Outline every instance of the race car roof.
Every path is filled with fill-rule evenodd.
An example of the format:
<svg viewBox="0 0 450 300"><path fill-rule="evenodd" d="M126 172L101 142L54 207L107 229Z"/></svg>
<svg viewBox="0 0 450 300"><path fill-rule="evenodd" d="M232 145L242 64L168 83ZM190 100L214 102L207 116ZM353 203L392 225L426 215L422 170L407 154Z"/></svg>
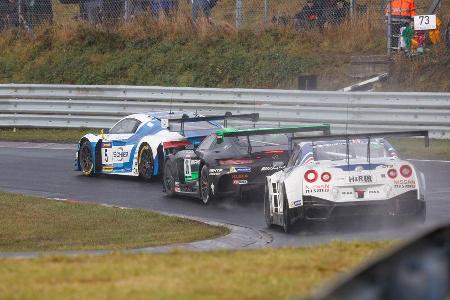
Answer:
<svg viewBox="0 0 450 300"><path fill-rule="evenodd" d="M286 127L268 128L246 129L239 130L231 128L225 128L217 131L216 133L217 137L224 137L247 136L265 135L272 134L283 134L288 133L307 132L311 132L320 131L324 133L322 134L328 135L330 132L330 124L321 124L319 125L306 125Z"/></svg>

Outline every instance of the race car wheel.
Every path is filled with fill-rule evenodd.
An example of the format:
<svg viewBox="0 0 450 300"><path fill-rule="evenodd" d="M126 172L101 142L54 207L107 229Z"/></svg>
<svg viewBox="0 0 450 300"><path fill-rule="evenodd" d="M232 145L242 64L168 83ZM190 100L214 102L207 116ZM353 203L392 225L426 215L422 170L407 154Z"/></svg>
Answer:
<svg viewBox="0 0 450 300"><path fill-rule="evenodd" d="M425 202L419 211L418 211L414 217L414 222L420 224L424 224L426 220L426 204Z"/></svg>
<svg viewBox="0 0 450 300"><path fill-rule="evenodd" d="M208 173L209 175L209 171L208 166L204 165L201 170L200 178L199 183L199 188L200 196L204 204L206 204L210 201L213 200L213 197L210 185L209 178Z"/></svg>
<svg viewBox="0 0 450 300"><path fill-rule="evenodd" d="M175 180L172 168L172 163L169 161L167 161L165 165L164 172L164 177L163 182L166 194L171 197L173 197L175 194Z"/></svg>
<svg viewBox="0 0 450 300"><path fill-rule="evenodd" d="M80 145L79 156L79 162L83 176L93 176L94 172L94 163L93 159L92 148L89 142L83 142L81 146Z"/></svg>
<svg viewBox="0 0 450 300"><path fill-rule="evenodd" d="M268 228L272 227L273 223L273 219L271 215L270 206L270 197L267 185L265 185L264 200L264 212L266 224Z"/></svg>
<svg viewBox="0 0 450 300"><path fill-rule="evenodd" d="M146 145L142 146L139 152L138 161L138 165L139 175L142 179L146 181L150 181L153 178L154 164L153 154L151 149L149 145Z"/></svg>
<svg viewBox="0 0 450 300"><path fill-rule="evenodd" d="M285 233L288 233L290 231L291 225L291 219L289 213L289 211L288 200L285 192L284 185L282 189L283 195L283 229Z"/></svg>

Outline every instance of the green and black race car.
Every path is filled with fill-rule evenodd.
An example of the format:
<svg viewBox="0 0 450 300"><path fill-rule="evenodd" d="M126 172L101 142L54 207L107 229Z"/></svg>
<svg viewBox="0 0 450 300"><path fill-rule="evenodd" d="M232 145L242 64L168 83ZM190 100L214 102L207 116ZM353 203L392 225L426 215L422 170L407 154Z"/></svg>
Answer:
<svg viewBox="0 0 450 300"><path fill-rule="evenodd" d="M288 135L292 136L296 133L307 132L322 132L329 135L330 127L327 123L320 125L306 125L294 127L249 129L240 130L225 128L209 135L196 149L184 150L167 155L164 171L163 182L165 192L170 196L179 195L188 195L200 198L205 204L217 197L242 197L245 192L264 191L265 178L275 172L283 169L288 163L291 148Z"/></svg>

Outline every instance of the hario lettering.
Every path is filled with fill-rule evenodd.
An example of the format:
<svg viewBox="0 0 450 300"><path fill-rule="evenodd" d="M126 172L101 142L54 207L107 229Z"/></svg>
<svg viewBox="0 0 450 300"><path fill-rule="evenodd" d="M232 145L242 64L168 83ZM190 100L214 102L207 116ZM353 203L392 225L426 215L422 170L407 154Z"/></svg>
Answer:
<svg viewBox="0 0 450 300"><path fill-rule="evenodd" d="M349 176L349 180L348 178L349 183L358 183L362 182L366 183L373 182L372 177L371 175L358 175L356 176Z"/></svg>

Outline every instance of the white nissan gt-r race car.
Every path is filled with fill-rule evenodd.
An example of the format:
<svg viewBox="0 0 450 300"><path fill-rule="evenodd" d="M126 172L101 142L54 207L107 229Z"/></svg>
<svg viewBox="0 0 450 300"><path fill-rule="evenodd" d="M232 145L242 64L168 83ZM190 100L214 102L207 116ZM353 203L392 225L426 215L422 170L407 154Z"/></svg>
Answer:
<svg viewBox="0 0 450 300"><path fill-rule="evenodd" d="M373 215L411 218L416 221L424 222L426 214L426 205L424 197L425 181L423 174L407 161L400 159L392 146L384 137L403 137L424 136L428 147L428 131L415 131L413 132L394 132L304 137L295 147L291 155L288 165L285 169L267 177L267 181L265 189L264 208L265 219L268 226L279 225L287 232L296 220L328 220L332 218Z"/></svg>

